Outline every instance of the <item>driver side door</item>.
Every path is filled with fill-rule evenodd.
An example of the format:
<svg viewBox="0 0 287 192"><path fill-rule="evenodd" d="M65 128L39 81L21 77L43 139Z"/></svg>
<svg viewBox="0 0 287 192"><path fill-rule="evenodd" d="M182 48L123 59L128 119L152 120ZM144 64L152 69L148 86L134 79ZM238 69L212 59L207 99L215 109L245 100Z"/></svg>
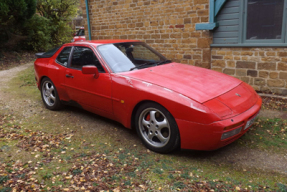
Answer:
<svg viewBox="0 0 287 192"><path fill-rule="evenodd" d="M87 110L109 118L113 118L113 112L111 94L111 79L110 75L101 64L99 60L96 56L94 52L90 47L80 46L73 47L71 58L67 70L66 68L65 77L65 86L70 99L78 104ZM93 74L82 74L82 67L87 65L93 65L97 67L100 74L98 78L95 78Z"/></svg>

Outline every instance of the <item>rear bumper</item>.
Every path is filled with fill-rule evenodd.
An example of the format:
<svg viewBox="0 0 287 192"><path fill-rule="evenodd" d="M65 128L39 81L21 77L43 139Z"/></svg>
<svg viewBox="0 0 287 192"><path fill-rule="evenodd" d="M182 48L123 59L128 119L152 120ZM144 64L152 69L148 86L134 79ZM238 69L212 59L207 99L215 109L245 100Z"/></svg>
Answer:
<svg viewBox="0 0 287 192"><path fill-rule="evenodd" d="M262 100L259 96L255 105L246 111L236 116L220 121L208 125L200 124L196 123L178 119L176 119L179 128L181 141L181 149L205 150L214 150L220 148L229 144L233 142L239 138L247 132L250 127L244 130L244 128L249 120L255 117L259 112L261 108ZM242 126L243 126L241 132L231 137L224 140L220 140L224 131L224 128L238 123L243 122ZM233 130L239 128L236 127L228 131Z"/></svg>

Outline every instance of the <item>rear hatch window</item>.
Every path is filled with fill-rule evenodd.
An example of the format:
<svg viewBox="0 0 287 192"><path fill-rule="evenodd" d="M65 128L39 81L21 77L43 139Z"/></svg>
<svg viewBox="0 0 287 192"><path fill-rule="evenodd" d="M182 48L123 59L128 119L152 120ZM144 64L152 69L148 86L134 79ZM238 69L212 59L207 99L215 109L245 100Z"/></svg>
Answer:
<svg viewBox="0 0 287 192"><path fill-rule="evenodd" d="M61 47L61 46L54 48L46 52L38 53L35 54L37 58L49 58L53 56Z"/></svg>

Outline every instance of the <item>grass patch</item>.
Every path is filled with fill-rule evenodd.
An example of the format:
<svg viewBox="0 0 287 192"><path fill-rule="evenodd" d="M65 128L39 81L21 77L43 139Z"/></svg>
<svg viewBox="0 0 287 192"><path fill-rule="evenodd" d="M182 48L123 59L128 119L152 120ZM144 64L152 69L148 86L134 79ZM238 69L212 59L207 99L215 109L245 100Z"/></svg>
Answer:
<svg viewBox="0 0 287 192"><path fill-rule="evenodd" d="M144 148L137 137L119 124L113 122L74 108L67 108L58 112L50 111L44 108L40 97L40 93L36 86L32 86L34 77L33 68L29 68L11 81L10 88L5 90L16 103L23 102L23 108L19 107L19 111L12 111L8 109L0 111L0 145L3 149L0 153L0 191L10 191L14 188L33 191L45 191L102 190L151 191L175 191L179 190L188 191L233 191L237 190L264 191L286 191L287 177L284 175L250 169L245 171L226 163L219 164L212 162L212 157L203 159L192 152L179 152L174 154L164 155L153 153ZM242 142L241 147L248 147L252 146L266 150L284 151L287 145L285 141L286 121L279 119L259 119L245 136L240 139L238 143ZM23 112L28 109L33 111L23 117ZM20 180L25 182L16 182Z"/></svg>
<svg viewBox="0 0 287 192"><path fill-rule="evenodd" d="M274 175L267 173L243 172L226 165L217 166L207 161L203 162L176 155L161 155L150 152L143 148L137 146L123 145L119 148L115 148L116 144L113 143L93 142L76 131L71 131L71 129L64 129L61 133L53 134L40 131L24 129L20 126L15 129L8 126L5 122L2 125L2 132L14 135L13 143L13 147L19 148L19 145L15 145L15 140L19 143L25 143L25 148L30 154L33 153L29 161L24 162L20 159L13 159L6 157L2 162L6 165L0 168L0 171L6 175L0 178L4 188L0 189L3 190L10 186L15 187L20 187L17 182L10 184L9 179L14 178L30 181L29 185L41 189L41 183L45 184L44 190L51 189L55 191L72 190L70 182L74 183L75 189L85 187L87 183L91 190L96 189L108 190L117 188L121 190L134 190L134 189L150 191L159 190L218 190L233 191L239 188L243 190L283 190L287 179L283 176L274 177ZM0 140L4 143L7 138L13 137L5 137ZM35 142L26 143L26 142L34 139ZM104 140L108 137L104 135L101 139ZM45 138L49 138L49 142L46 142ZM95 135L94 140L99 140ZM16 135L22 135L25 137L19 137ZM31 171L35 174L29 175ZM40 128L43 125L39 123ZM8 121L14 120L10 118ZM11 129L14 130L12 134Z"/></svg>
<svg viewBox="0 0 287 192"><path fill-rule="evenodd" d="M27 97L35 96L33 98L36 96L39 96L39 91L36 85L34 70L34 68L35 67L31 66L26 69L22 71L20 76L11 80L9 83L10 87L9 90L14 92L12 93L16 94L14 96L18 95L25 94L26 98Z"/></svg>
<svg viewBox="0 0 287 192"><path fill-rule="evenodd" d="M241 144L247 147L257 148L272 151L283 153L287 153L287 120L279 119L258 118L257 120L250 129L247 134L244 135L239 141Z"/></svg>

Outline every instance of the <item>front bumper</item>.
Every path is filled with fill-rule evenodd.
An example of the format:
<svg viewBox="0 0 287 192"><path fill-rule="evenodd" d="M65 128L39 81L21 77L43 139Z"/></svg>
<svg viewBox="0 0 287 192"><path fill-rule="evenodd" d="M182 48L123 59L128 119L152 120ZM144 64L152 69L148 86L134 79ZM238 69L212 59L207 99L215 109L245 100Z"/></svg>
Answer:
<svg viewBox="0 0 287 192"><path fill-rule="evenodd" d="M179 119L176 119L177 124L179 129L181 141L181 149L206 150L214 150L220 148L229 144L233 142L239 138L247 132L250 127L244 129L248 121L255 117L259 112L261 108L262 99L259 97L255 105L248 110L236 116L221 121L215 122L211 124L205 125L187 121ZM243 126L242 130L237 134L233 136L223 140L221 140L222 135L225 127L230 126L243 122L242 126ZM237 127L229 130L229 131L239 128Z"/></svg>

